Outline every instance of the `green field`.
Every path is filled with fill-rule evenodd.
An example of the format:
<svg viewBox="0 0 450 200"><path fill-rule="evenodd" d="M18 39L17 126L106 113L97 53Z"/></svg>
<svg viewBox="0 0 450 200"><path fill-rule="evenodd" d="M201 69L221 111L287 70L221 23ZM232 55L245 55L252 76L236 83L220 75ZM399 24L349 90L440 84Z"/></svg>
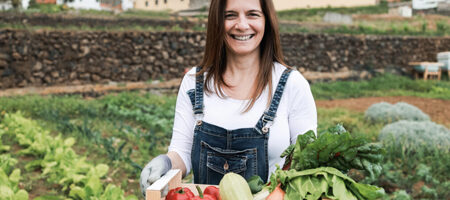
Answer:
<svg viewBox="0 0 450 200"><path fill-rule="evenodd" d="M0 98L0 136L1 168L6 176L10 176L16 168L21 169L17 181L9 181L13 192L19 193L20 189L26 190L31 199L40 196L44 199L63 199L67 198L78 199L107 198L121 199L125 196L131 199L140 196L138 180L141 168L153 157L166 152L170 139L176 96L137 92L122 92L91 99L77 95L49 96L24 96ZM448 197L449 176L448 171L449 156L438 154L441 159L420 158L412 160L399 160L393 150L391 156L387 155L385 170L378 180L368 180L358 177L363 181L382 186L389 192L385 199L400 198L406 194L418 198L439 198ZM450 83L446 81L422 81L391 75L383 75L368 81L342 81L331 83L314 83L311 88L316 99L343 99L353 97L402 95L450 100ZM378 135L384 124L378 123L371 123L365 120L364 113L341 109L330 109L318 108L318 132L341 122L352 134L362 136L373 141L377 141ZM413 191L414 183L422 183L426 185L419 192ZM393 194L392 188L400 191Z"/></svg>

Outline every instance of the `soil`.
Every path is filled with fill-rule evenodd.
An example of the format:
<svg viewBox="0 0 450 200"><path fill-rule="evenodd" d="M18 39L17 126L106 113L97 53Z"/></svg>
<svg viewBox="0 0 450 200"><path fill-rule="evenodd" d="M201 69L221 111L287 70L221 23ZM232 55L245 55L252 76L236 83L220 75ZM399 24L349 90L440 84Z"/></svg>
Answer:
<svg viewBox="0 0 450 200"><path fill-rule="evenodd" d="M395 97L372 97L352 98L348 99L328 100L316 100L316 104L318 108L343 108L360 112L365 112L365 110L373 104L381 102L387 102L393 104L399 102L405 102L409 104L413 105L417 107L430 116L431 120L437 123L445 125L446 127L450 127L450 100L433 99L417 97L405 96L397 96Z"/></svg>

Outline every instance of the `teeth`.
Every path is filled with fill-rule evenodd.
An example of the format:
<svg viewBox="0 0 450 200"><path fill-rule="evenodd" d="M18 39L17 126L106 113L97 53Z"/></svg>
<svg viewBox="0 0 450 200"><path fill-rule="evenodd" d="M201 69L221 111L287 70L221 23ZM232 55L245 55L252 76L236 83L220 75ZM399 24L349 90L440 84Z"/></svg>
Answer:
<svg viewBox="0 0 450 200"><path fill-rule="evenodd" d="M252 35L242 36L236 36L235 34L234 38L238 40L244 41L249 39L253 36Z"/></svg>

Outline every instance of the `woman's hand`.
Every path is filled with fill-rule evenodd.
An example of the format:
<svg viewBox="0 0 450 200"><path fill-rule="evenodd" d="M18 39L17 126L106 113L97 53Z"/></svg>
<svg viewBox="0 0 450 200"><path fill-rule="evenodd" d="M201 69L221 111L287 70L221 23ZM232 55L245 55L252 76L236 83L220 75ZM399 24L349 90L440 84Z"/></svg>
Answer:
<svg viewBox="0 0 450 200"><path fill-rule="evenodd" d="M146 191L147 188L161 177L166 173L172 168L172 164L170 159L167 155L163 154L156 157L149 162L144 168L141 173L140 178L140 185L141 191L144 197L145 197Z"/></svg>

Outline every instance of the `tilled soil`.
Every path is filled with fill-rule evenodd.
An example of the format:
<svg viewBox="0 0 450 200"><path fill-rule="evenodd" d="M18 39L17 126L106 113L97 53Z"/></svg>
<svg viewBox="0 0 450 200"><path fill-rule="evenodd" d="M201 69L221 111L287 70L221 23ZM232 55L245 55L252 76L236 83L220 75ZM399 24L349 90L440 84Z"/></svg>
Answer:
<svg viewBox="0 0 450 200"><path fill-rule="evenodd" d="M437 123L445 125L446 127L450 127L450 100L433 99L417 97L405 96L398 96L394 97L372 97L352 98L348 99L328 100L316 100L317 107L322 108L344 108L355 111L364 112L369 107L373 104L381 102L387 102L393 104L400 102L404 102L413 105L417 107L430 116L431 120Z"/></svg>

